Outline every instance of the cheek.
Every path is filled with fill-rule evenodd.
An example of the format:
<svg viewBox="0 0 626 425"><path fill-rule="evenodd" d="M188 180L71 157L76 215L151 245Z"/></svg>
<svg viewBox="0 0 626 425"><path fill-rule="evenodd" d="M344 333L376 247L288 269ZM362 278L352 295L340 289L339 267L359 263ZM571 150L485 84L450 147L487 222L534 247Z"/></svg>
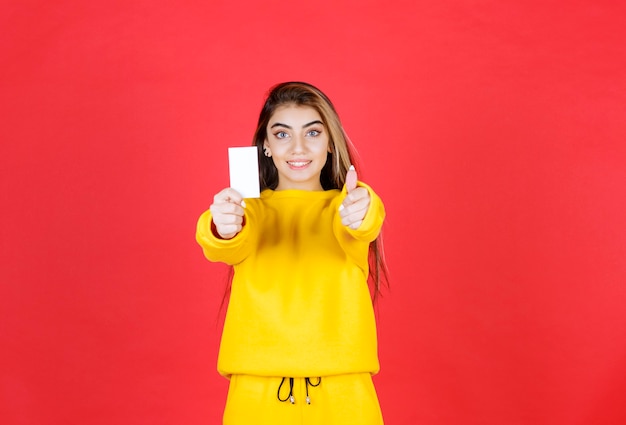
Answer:
<svg viewBox="0 0 626 425"><path fill-rule="evenodd" d="M276 143L271 143L273 144L268 144L273 156L276 155L280 155L284 153L284 147L280 145L282 144Z"/></svg>
<svg viewBox="0 0 626 425"><path fill-rule="evenodd" d="M331 143L327 141L325 145L324 152L327 153L331 153L332 151L331 147Z"/></svg>

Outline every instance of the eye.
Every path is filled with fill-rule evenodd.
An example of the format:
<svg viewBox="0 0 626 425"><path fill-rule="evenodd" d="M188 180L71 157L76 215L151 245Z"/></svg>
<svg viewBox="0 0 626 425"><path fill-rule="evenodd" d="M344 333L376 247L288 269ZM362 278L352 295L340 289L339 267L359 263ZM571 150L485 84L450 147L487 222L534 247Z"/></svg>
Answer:
<svg viewBox="0 0 626 425"><path fill-rule="evenodd" d="M279 139L283 139L289 136L288 135L286 132L282 131L277 131L279 132L274 133L274 136Z"/></svg>
<svg viewBox="0 0 626 425"><path fill-rule="evenodd" d="M309 130L311 131L307 132L307 136L315 137L322 133L318 130Z"/></svg>

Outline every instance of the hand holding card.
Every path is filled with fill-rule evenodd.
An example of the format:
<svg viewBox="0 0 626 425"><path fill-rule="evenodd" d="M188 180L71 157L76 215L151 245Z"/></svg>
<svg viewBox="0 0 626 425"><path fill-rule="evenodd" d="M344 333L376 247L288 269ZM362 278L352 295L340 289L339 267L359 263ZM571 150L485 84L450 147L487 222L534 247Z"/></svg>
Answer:
<svg viewBox="0 0 626 425"><path fill-rule="evenodd" d="M229 163L230 187L224 189L214 196L213 203L210 208L212 216L213 233L221 239L230 239L237 235L242 229L244 224L244 209L246 205L243 198L258 198L260 193L258 159L257 148L253 147L237 147L229 148Z"/></svg>

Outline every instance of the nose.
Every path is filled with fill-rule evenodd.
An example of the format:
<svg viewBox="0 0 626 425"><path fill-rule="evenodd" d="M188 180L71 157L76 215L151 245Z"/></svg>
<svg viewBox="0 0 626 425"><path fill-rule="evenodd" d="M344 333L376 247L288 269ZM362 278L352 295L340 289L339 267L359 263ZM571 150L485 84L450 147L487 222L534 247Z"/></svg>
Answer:
<svg viewBox="0 0 626 425"><path fill-rule="evenodd" d="M296 154L305 152L305 139L303 136L299 135L295 135L292 140L293 140L292 149L292 153Z"/></svg>

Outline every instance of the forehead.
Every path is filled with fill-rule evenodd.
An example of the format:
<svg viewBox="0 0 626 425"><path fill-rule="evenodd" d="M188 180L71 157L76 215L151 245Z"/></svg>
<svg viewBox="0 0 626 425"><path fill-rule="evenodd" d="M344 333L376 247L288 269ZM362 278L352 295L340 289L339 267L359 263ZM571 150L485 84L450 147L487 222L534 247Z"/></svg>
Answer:
<svg viewBox="0 0 626 425"><path fill-rule="evenodd" d="M291 127L300 127L314 121L323 121L323 120L318 111L314 108L310 106L290 105L282 105L276 109L270 119L268 125L271 126L277 123L285 124Z"/></svg>

